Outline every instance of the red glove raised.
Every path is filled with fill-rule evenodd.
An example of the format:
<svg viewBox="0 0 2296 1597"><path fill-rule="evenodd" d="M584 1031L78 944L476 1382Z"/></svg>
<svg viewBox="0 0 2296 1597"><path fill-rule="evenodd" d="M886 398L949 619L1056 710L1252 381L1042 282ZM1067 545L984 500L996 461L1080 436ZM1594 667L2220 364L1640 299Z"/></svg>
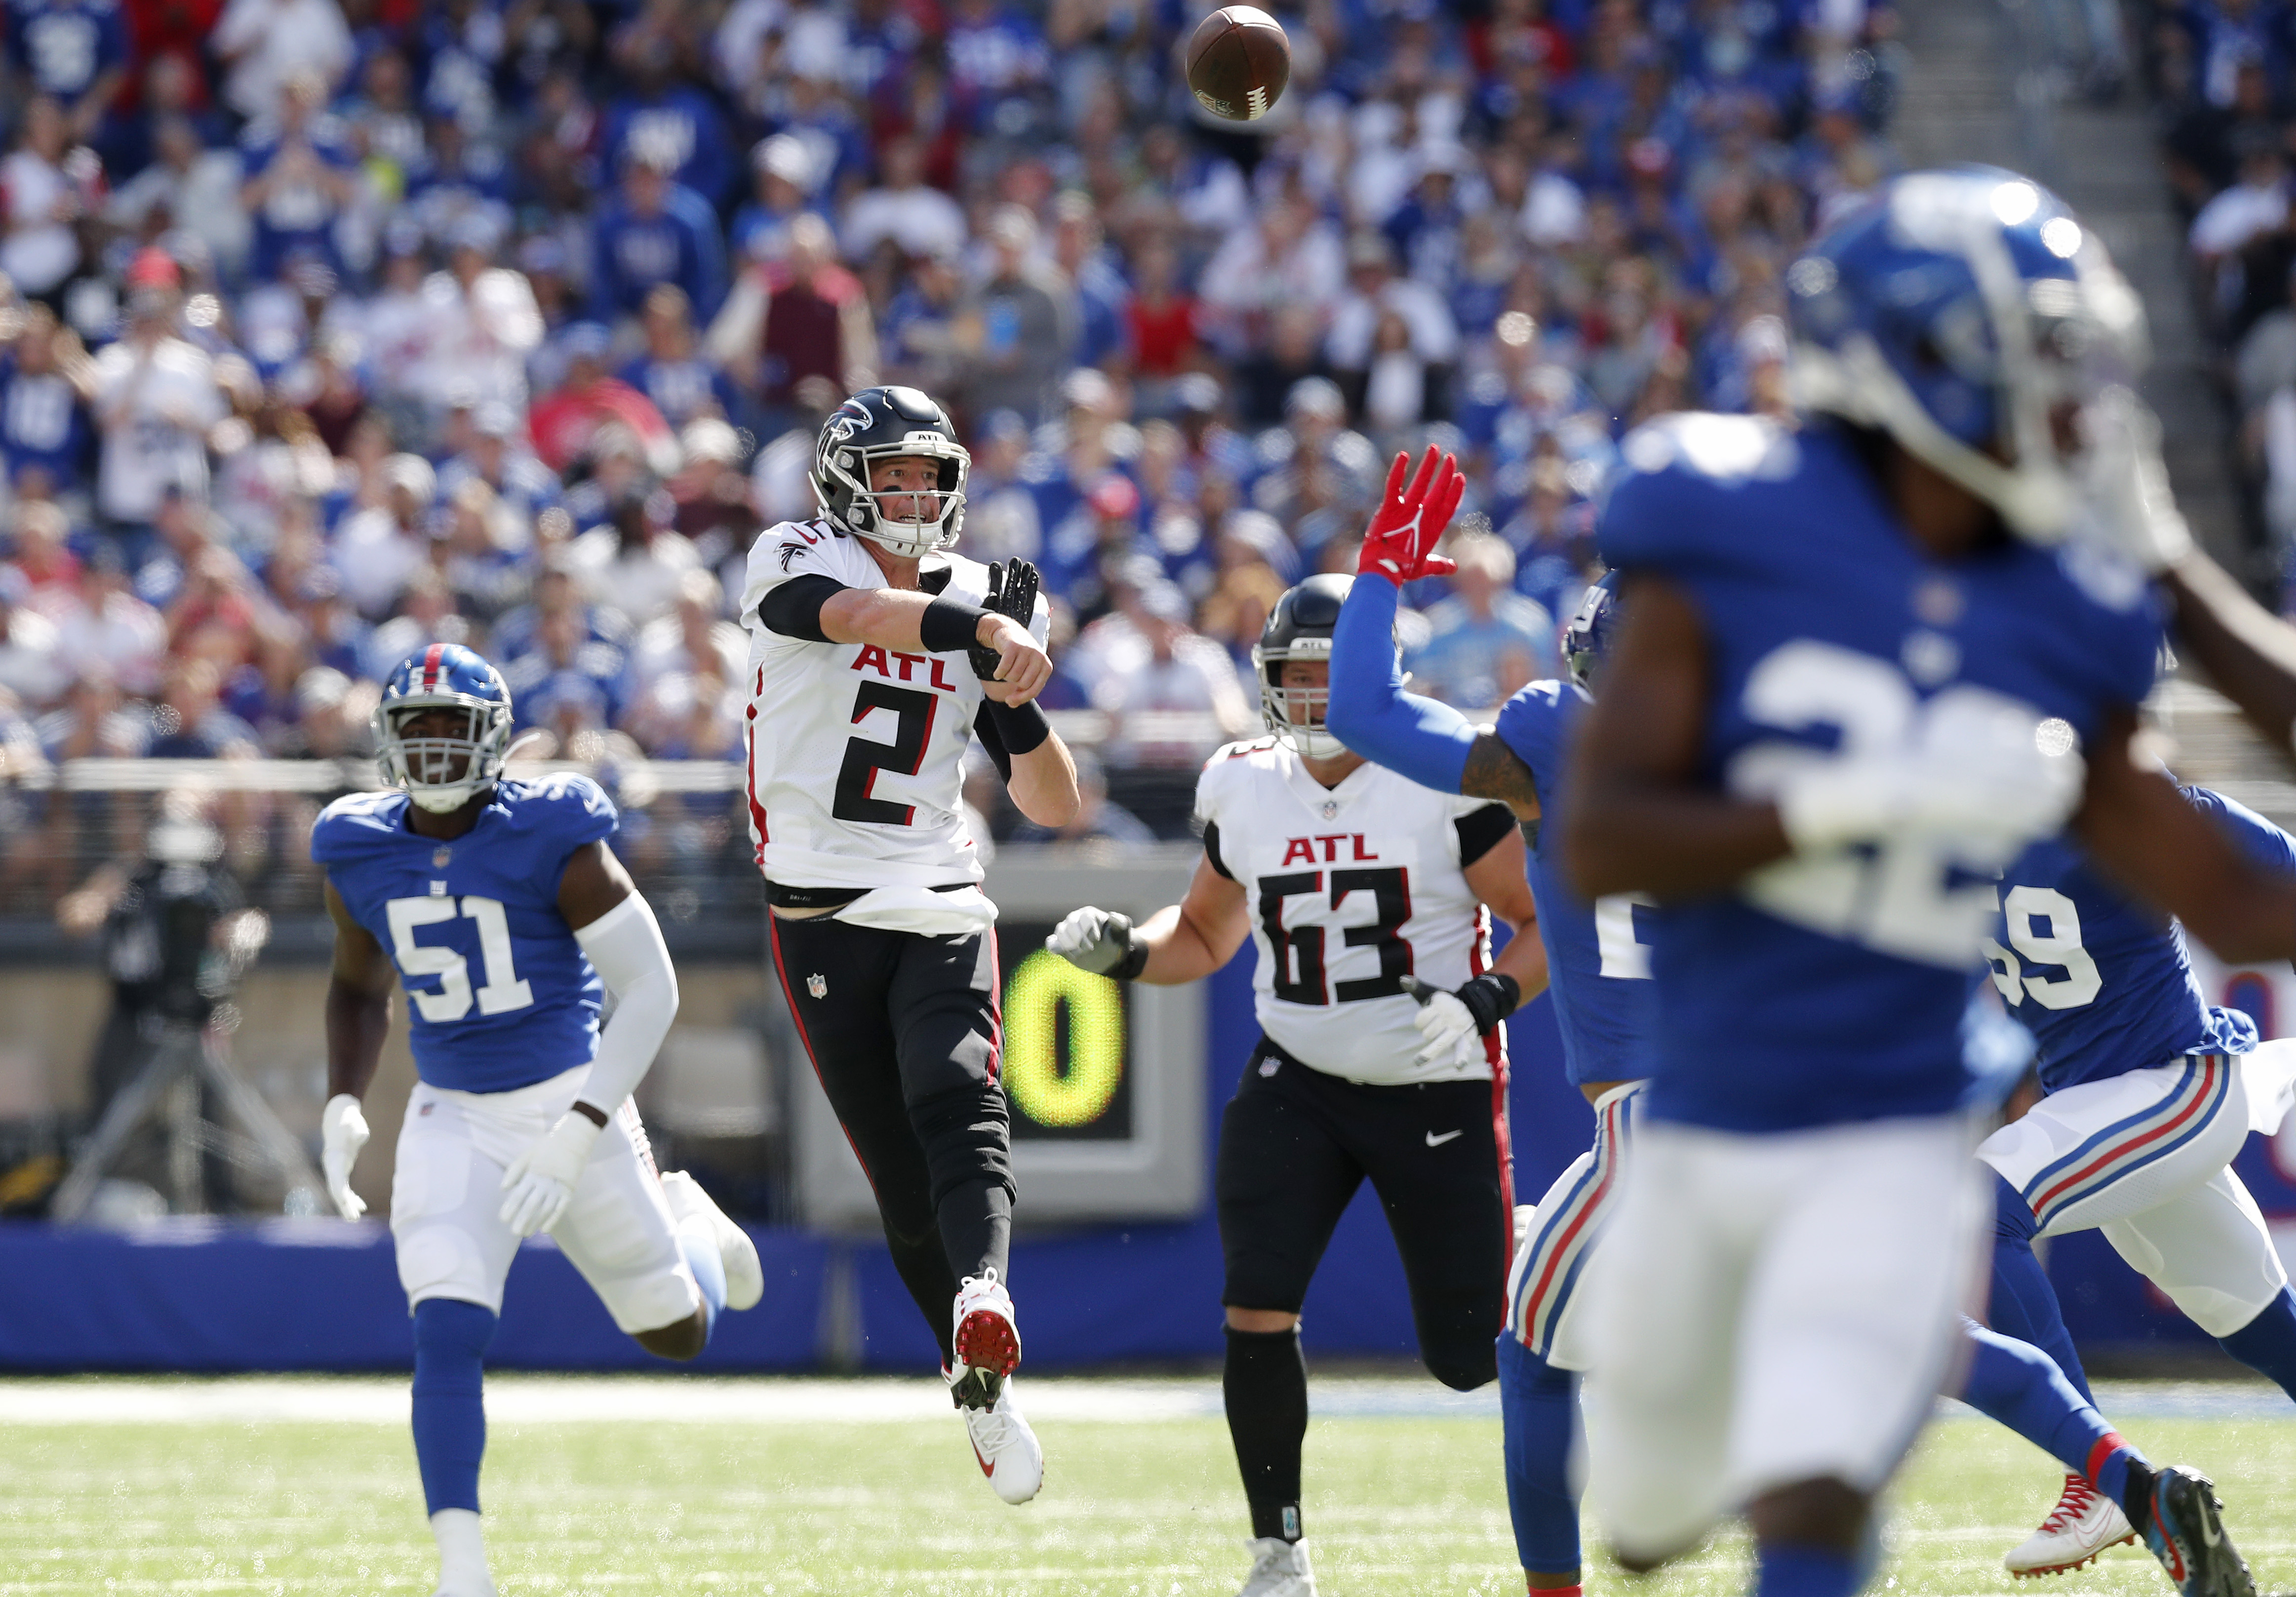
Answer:
<svg viewBox="0 0 2296 1597"><path fill-rule="evenodd" d="M1456 569L1456 562L1432 553L1464 497L1464 479L1454 457L1430 445L1414 471L1407 452L1397 455L1382 500L1371 520L1359 557L1358 574L1379 576L1398 586L1422 577L1445 575Z"/></svg>

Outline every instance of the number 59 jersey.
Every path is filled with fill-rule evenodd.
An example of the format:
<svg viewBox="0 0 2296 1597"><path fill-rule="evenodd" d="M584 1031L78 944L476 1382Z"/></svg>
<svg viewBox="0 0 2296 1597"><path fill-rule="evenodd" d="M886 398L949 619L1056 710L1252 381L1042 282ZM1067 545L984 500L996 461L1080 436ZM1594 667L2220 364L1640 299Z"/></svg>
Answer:
<svg viewBox="0 0 2296 1597"><path fill-rule="evenodd" d="M886 577L858 539L819 521L782 523L762 533L749 554L742 617L751 638L747 725L749 817L759 869L773 883L822 888L942 887L980 880L984 873L962 807L963 765L984 695L965 653L907 653L867 644L824 643L785 636L764 626L758 608L772 589L799 577L824 576L853 589L883 588ZM922 572L923 586L951 599L980 605L987 593L987 566L959 556L941 555ZM1048 633L1049 613L1040 598L1031 629L1041 644Z"/></svg>
<svg viewBox="0 0 2296 1597"><path fill-rule="evenodd" d="M1505 1065L1503 1028L1472 1062L1420 1066L1416 1002L1399 984L1406 973L1431 987L1454 990L1488 967L1489 918L1462 872L1515 826L1505 806L1439 793L1368 763L1327 790L1308 774L1295 752L1270 739L1228 745L1212 757L1199 781L1196 805L1210 864L1245 889L1256 953L1256 1013L1266 1035L1292 1057L1326 1073L1372 1085L1490 1078Z"/></svg>
<svg viewBox="0 0 2296 1597"><path fill-rule="evenodd" d="M1628 573L1664 577L1695 604L1704 635L1708 700L1701 743L1702 778L1718 790L1757 798L1785 771L1851 752L1953 762L1950 731L1970 717L2062 719L2087 749L2117 711L2133 711L2152 686L2160 638L2159 616L2142 573L2076 543L2054 551L2009 537L1949 562L1929 560L1897 520L1845 429L1820 422L1795 432L1749 417L1685 414L1638 428L1621 446L1628 472L1612 488L1598 533L1606 558ZM1655 1071L1646 1111L1655 1118L1751 1133L1953 1111L1974 1085L1961 1044L1961 1020L1995 914L1995 880L2035 838L1971 828L1965 836L1915 833L1783 859L1743 877L1734 891L1665 905L1654 918L1652 968L1658 989Z"/></svg>
<svg viewBox="0 0 2296 1597"><path fill-rule="evenodd" d="M435 1087L492 1093L530 1085L593 1060L603 988L555 902L566 864L576 849L612 836L618 826L616 809L597 784L584 775L558 774L534 780L504 778L472 830L447 842L419 836L406 825L409 798L398 790L348 796L329 804L314 826L310 848L355 921L371 933L395 961L407 1000L412 1052L421 1080Z"/></svg>

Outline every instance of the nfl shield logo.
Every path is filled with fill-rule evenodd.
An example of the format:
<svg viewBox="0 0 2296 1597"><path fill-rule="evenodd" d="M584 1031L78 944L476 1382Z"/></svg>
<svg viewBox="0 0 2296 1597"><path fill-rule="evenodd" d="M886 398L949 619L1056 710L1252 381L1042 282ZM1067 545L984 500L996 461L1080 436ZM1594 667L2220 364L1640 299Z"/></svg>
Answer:
<svg viewBox="0 0 2296 1597"><path fill-rule="evenodd" d="M813 998L819 1000L825 996L827 984L824 976L819 973L814 973L808 977L806 985L808 992Z"/></svg>
<svg viewBox="0 0 2296 1597"><path fill-rule="evenodd" d="M447 867L451 858L451 848L442 846L434 851L432 861L435 869L443 869Z"/></svg>

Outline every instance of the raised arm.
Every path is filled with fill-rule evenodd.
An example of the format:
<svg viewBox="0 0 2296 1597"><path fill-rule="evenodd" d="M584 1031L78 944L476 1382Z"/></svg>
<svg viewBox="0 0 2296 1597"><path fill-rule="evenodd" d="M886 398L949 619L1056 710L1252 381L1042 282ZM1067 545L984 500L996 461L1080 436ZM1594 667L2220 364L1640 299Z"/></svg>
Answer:
<svg viewBox="0 0 2296 1597"><path fill-rule="evenodd" d="M2176 916L2188 932L2228 962L2296 959L2296 880L2263 868L2243 853L2226 828L2189 803L2166 774L2136 749L2136 717L2130 711L2115 719L2089 758L2087 782L2073 829L2092 856L2127 888L2156 908Z"/></svg>

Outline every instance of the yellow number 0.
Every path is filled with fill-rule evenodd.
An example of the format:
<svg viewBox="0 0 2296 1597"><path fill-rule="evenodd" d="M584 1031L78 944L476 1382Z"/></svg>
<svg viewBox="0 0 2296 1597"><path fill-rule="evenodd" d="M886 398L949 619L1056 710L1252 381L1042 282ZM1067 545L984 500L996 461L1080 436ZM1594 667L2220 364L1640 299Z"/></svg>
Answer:
<svg viewBox="0 0 2296 1597"><path fill-rule="evenodd" d="M1021 962L1008 983L1004 1012L1004 1084L1021 1111L1042 1126L1071 1126L1089 1123L1105 1111L1120 1082L1126 1052L1122 1003L1114 980L1084 971L1050 951L1039 949ZM1056 1052L1057 1011L1062 1003L1069 1005L1070 1067L1064 1076Z"/></svg>

